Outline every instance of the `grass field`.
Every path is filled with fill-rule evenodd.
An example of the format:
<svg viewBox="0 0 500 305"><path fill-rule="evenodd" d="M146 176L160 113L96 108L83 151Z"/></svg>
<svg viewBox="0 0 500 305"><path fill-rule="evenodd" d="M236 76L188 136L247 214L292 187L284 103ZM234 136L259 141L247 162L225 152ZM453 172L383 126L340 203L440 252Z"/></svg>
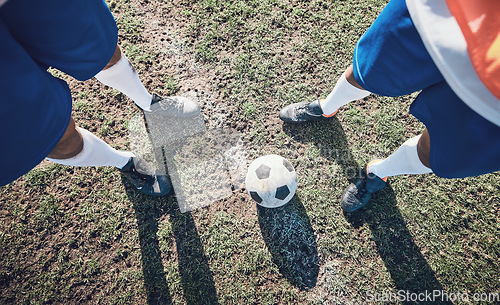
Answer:
<svg viewBox="0 0 500 305"><path fill-rule="evenodd" d="M375 196L367 208L353 214L343 214L338 201L357 170L373 157L386 157L407 139L422 132L424 126L407 112L415 95L389 99L373 95L344 107L332 121L298 126L283 125L276 115L287 104L326 96L351 60L354 45L385 5L387 1L293 0L184 0L160 2L152 0L107 0L118 24L120 45L137 70L149 91L161 94L190 96L198 101L208 125L237 130L242 135L250 160L267 153L277 153L291 161L298 173L299 183L296 196L289 204L273 210L257 207L244 190L237 191L230 197L189 213L180 213L175 197L153 198L141 195L112 168L73 168L44 162L25 176L0 189L0 304L416 304L406 299L382 300L383 296L405 292L419 293L436 290L446 292L452 304L494 304L484 299L486 293L500 294L500 173L458 180L443 179L432 175L390 177L388 187ZM74 100L73 114L77 123L93 132L117 148L125 149L129 146L127 127L129 121L139 110L123 95L92 80L80 83L56 71L52 72L70 83ZM474 302L474 293L483 293L483 301Z"/></svg>

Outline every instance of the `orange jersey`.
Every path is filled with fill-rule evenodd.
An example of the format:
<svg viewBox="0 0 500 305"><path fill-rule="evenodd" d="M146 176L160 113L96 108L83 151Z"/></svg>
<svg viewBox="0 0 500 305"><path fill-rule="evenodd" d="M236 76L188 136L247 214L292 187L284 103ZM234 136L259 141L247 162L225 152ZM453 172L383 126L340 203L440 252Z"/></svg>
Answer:
<svg viewBox="0 0 500 305"><path fill-rule="evenodd" d="M406 0L407 7L413 22L427 50L446 81L460 99L477 113L496 125L500 127L500 1L496 0Z"/></svg>
<svg viewBox="0 0 500 305"><path fill-rule="evenodd" d="M500 1L492 0L446 0L448 7L455 18L465 38L470 59L476 72L483 83L496 97L500 99Z"/></svg>

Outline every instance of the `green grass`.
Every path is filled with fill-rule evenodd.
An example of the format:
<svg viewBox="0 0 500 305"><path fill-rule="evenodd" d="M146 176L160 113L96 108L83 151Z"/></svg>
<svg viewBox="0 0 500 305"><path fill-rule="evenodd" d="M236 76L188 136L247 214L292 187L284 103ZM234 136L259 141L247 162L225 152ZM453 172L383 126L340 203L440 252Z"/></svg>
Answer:
<svg viewBox="0 0 500 305"><path fill-rule="evenodd" d="M290 160L298 172L299 184L296 196L288 205L272 210L257 208L243 190L206 208L182 214L173 198L150 198L137 193L115 170L108 168L74 168L56 165L41 166L0 190L0 303L11 304L363 304L369 292L396 293L400 290L417 292L436 289L449 292L500 293L499 263L500 203L499 173L463 179L449 180L430 175L392 177L388 187L375 196L367 208L351 215L342 214L339 203L342 192L360 168L372 158L387 156L409 138L421 132L424 126L407 113L415 95L396 98L371 97L346 105L331 122L294 126L281 125L277 118L278 110L289 103L326 96L350 61L355 43L377 16L387 1L293 1L279 0L223 1L219 0L179 1L175 4L150 1L142 3L113 0L108 2L117 20L122 49L141 75L151 75L167 51L144 37L150 21L145 12L153 12L158 19L182 24L173 34L182 45L180 56L195 59L199 69L211 72L207 85L231 113L230 121L245 126L241 131L251 159L267 153L276 153ZM137 109L120 94L110 89L90 91L77 86L74 90L74 115L78 122L118 148L127 148L127 123ZM165 87L152 89L168 95L185 92L186 75L172 73L158 75ZM207 119L211 121L213 109L201 108Z"/></svg>

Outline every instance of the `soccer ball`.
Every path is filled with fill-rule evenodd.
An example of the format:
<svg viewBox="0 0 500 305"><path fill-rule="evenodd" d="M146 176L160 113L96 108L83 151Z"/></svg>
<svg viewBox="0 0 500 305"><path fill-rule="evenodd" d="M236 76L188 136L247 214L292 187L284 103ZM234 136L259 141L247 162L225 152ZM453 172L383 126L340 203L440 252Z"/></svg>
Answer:
<svg viewBox="0 0 500 305"><path fill-rule="evenodd" d="M297 187L297 175L291 163L283 157L272 154L259 157L250 164L245 181L247 191L253 200L263 207L272 208L278 207L283 205L290 201L294 195Z"/></svg>

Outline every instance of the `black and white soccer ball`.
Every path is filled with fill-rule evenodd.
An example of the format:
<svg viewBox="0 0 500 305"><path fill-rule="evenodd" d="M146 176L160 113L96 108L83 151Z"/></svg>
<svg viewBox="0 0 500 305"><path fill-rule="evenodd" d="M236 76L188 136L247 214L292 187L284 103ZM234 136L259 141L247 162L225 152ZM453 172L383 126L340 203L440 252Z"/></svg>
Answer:
<svg viewBox="0 0 500 305"><path fill-rule="evenodd" d="M297 174L291 163L283 157L272 154L260 157L253 161L249 166L245 182L247 191L253 200L263 207L272 208L278 207L283 205L290 201L296 192L297 184Z"/></svg>

